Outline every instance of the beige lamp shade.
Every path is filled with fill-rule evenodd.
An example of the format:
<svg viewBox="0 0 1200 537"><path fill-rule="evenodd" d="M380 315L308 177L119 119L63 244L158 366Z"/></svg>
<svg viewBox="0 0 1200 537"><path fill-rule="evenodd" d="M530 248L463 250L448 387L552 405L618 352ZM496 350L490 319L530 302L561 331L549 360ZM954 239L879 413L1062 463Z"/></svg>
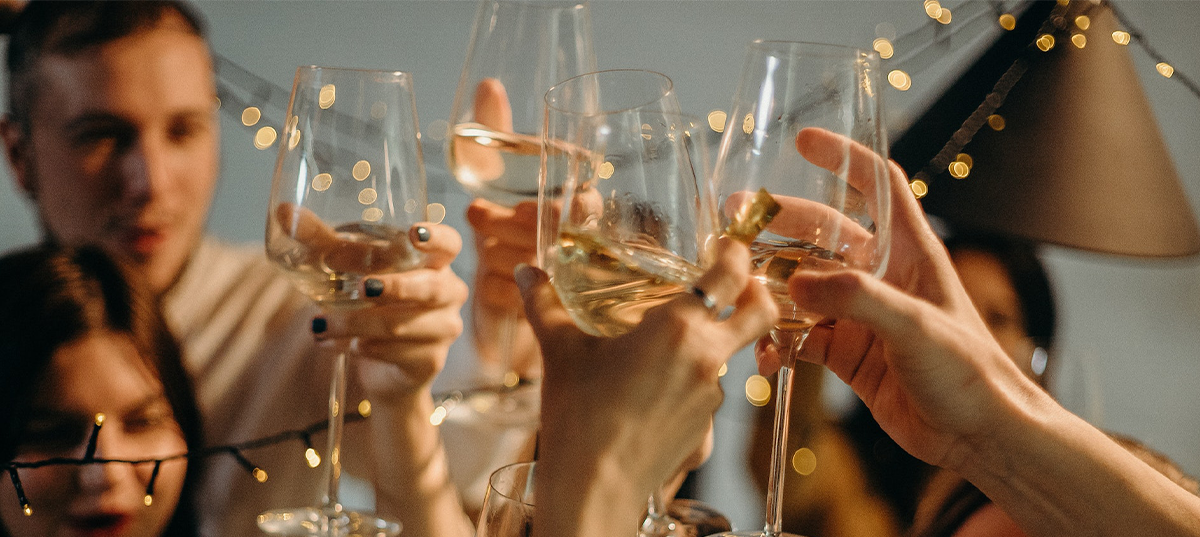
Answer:
<svg viewBox="0 0 1200 537"><path fill-rule="evenodd" d="M1029 47L1042 33L1048 2L1035 2L1020 19L1016 30L1007 33L893 145L892 155L913 176L927 165L1020 54L1029 66L995 113L1003 122L994 117L963 147L961 163L927 171L929 190L922 202L926 210L956 226L995 232L1084 250L1138 257L1178 257L1200 253L1200 237L1192 210L1143 91L1126 47L1113 41L1116 19L1109 9L1086 2L1073 2L1067 13L1053 12L1065 23L1053 34L1055 45L1046 53ZM1091 23L1085 31L1073 22L1082 13Z"/></svg>

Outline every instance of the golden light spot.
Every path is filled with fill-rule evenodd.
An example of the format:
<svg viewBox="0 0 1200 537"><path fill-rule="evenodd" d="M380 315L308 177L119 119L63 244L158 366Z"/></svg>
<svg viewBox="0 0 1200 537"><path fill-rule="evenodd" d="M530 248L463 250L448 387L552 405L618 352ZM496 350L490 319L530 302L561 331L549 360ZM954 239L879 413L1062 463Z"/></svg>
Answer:
<svg viewBox="0 0 1200 537"><path fill-rule="evenodd" d="M318 101L319 107L322 109L328 109L333 105L336 99L336 87L332 84L325 84L319 92Z"/></svg>
<svg viewBox="0 0 1200 537"><path fill-rule="evenodd" d="M956 161L949 164L948 169L951 176L957 179L961 179L965 178L969 175L970 167L965 163L960 161Z"/></svg>
<svg viewBox="0 0 1200 537"><path fill-rule="evenodd" d="M878 52L882 59L890 59L894 54L894 48L892 43L888 39L880 37L875 39L873 42L873 49Z"/></svg>
<svg viewBox="0 0 1200 537"><path fill-rule="evenodd" d="M387 112L387 104L381 101L377 101L371 106L370 113L371 117L375 119L381 119L386 116Z"/></svg>
<svg viewBox="0 0 1200 537"><path fill-rule="evenodd" d="M415 212L418 207L418 203L415 199L410 199L405 202L404 208L405 212L410 214Z"/></svg>
<svg viewBox="0 0 1200 537"><path fill-rule="evenodd" d="M911 182L910 184L910 188L916 198L920 199L924 197L928 194L928 185L923 181L918 179Z"/></svg>
<svg viewBox="0 0 1200 537"><path fill-rule="evenodd" d="M23 507L23 511L26 517L27 516L32 516L33 512L30 505L26 504Z"/></svg>
<svg viewBox="0 0 1200 537"><path fill-rule="evenodd" d="M1112 33L1112 37L1115 43L1119 45L1128 45L1131 40L1131 35L1127 32L1118 30Z"/></svg>
<svg viewBox="0 0 1200 537"><path fill-rule="evenodd" d="M1016 19L1012 14L1006 13L1000 16L998 20L1000 26L1004 29L1008 31L1014 30L1016 25Z"/></svg>
<svg viewBox="0 0 1200 537"><path fill-rule="evenodd" d="M641 128L643 133L641 135L643 139L648 140L652 139L652 127L648 124L642 124Z"/></svg>
<svg viewBox="0 0 1200 537"><path fill-rule="evenodd" d="M515 387L519 384L520 380L520 376L514 371L509 371L505 373L503 382L505 386L510 388Z"/></svg>
<svg viewBox="0 0 1200 537"><path fill-rule="evenodd" d="M288 121L287 127L291 129L295 129L298 127L299 117L294 115Z"/></svg>
<svg viewBox="0 0 1200 537"><path fill-rule="evenodd" d="M746 134L750 134L754 131L755 127L755 122L752 114L747 113L743 120L742 130Z"/></svg>
<svg viewBox="0 0 1200 537"><path fill-rule="evenodd" d="M153 503L153 496L149 494L146 494L143 499L144 505L148 507L150 507Z"/></svg>
<svg viewBox="0 0 1200 537"><path fill-rule="evenodd" d="M720 133L724 130L727 118L726 112L718 110L713 110L707 116L709 127L715 132Z"/></svg>
<svg viewBox="0 0 1200 537"><path fill-rule="evenodd" d="M728 372L728 368L727 364L723 364L719 370L718 369L717 376L720 378L725 376Z"/></svg>
<svg viewBox="0 0 1200 537"><path fill-rule="evenodd" d="M258 123L261 118L261 112L259 108L251 106L243 110L241 117L242 123L246 126L252 126Z"/></svg>
<svg viewBox="0 0 1200 537"><path fill-rule="evenodd" d="M1087 40L1085 36L1081 33L1077 33L1072 35L1071 40L1074 45L1078 48L1082 49L1086 46Z"/></svg>
<svg viewBox="0 0 1200 537"><path fill-rule="evenodd" d="M442 223L447 213L447 211L444 205L435 202L427 205L427 221L436 224Z"/></svg>
<svg viewBox="0 0 1200 537"><path fill-rule="evenodd" d="M332 185L332 178L330 174L326 173L322 173L314 176L312 183L312 188L317 191L325 191Z"/></svg>
<svg viewBox="0 0 1200 537"><path fill-rule="evenodd" d="M369 162L365 160L360 160L352 167L352 175L356 181L363 181L371 174L371 166Z"/></svg>
<svg viewBox="0 0 1200 537"><path fill-rule="evenodd" d="M101 426L105 423L106 418L105 414L101 413L97 413L94 417L94 422L96 426Z"/></svg>
<svg viewBox="0 0 1200 537"><path fill-rule="evenodd" d="M254 145L257 149L264 150L272 146L277 137L277 132L273 127L265 126L258 130L254 138Z"/></svg>
<svg viewBox="0 0 1200 537"><path fill-rule="evenodd" d="M1069 5L1069 1L1071 0L1057 0L1057 3L1062 6L1066 6Z"/></svg>
<svg viewBox="0 0 1200 537"><path fill-rule="evenodd" d="M927 15L931 18L937 19L941 15L942 8L938 0L925 0L924 4L924 8Z"/></svg>
<svg viewBox="0 0 1200 537"><path fill-rule="evenodd" d="M798 474L806 476L811 474L815 471L817 462L815 454L811 449L806 447L796 450L791 459L791 463L793 468Z"/></svg>
<svg viewBox="0 0 1200 537"><path fill-rule="evenodd" d="M987 117L987 121L990 127L995 131L1002 131L1006 126L1006 121L1004 117L998 114L993 114Z"/></svg>
<svg viewBox="0 0 1200 537"><path fill-rule="evenodd" d="M1075 18L1074 22L1077 27L1082 30L1087 30L1090 26L1091 21L1089 17L1085 15L1080 15Z"/></svg>
<svg viewBox="0 0 1200 537"><path fill-rule="evenodd" d="M378 198L378 194L376 190L372 188L365 188L361 190L358 196L358 200L361 204L365 205L369 205L375 202Z"/></svg>
<svg viewBox="0 0 1200 537"><path fill-rule="evenodd" d="M307 463L310 468L316 468L320 465L321 459L319 455L314 448L306 448L305 456Z"/></svg>
<svg viewBox="0 0 1200 537"><path fill-rule="evenodd" d="M1035 43L1038 48L1044 52L1047 52L1054 48L1055 44L1055 39L1053 35L1047 34L1043 34L1038 37Z"/></svg>
<svg viewBox="0 0 1200 537"><path fill-rule="evenodd" d="M969 168L973 168L973 158L969 155L965 153L960 153L956 156L955 161L964 163Z"/></svg>
<svg viewBox="0 0 1200 537"><path fill-rule="evenodd" d="M771 387L770 383L765 377L758 375L751 375L747 380L745 384L745 394L747 399L752 405L761 407L766 405L770 401L771 395Z"/></svg>
<svg viewBox="0 0 1200 537"><path fill-rule="evenodd" d="M297 130L294 127L289 136L288 147L289 150L294 149L298 144L300 140L301 134L298 128Z"/></svg>
<svg viewBox="0 0 1200 537"><path fill-rule="evenodd" d="M1174 68L1166 62L1161 62L1156 65L1156 70L1163 76L1167 78L1171 78L1174 72Z"/></svg>
<svg viewBox="0 0 1200 537"><path fill-rule="evenodd" d="M444 421L448 414L448 410L442 406L438 406L433 412L430 417L430 421L431 425L436 426L440 426Z"/></svg>
<svg viewBox="0 0 1200 537"><path fill-rule="evenodd" d="M937 19L939 23L946 25L950 24L952 20L952 14L950 9L943 8L936 19Z"/></svg>
<svg viewBox="0 0 1200 537"><path fill-rule="evenodd" d="M597 176L601 179L609 179L614 173L615 169L612 163L608 161L604 161L599 167L597 171Z"/></svg>
<svg viewBox="0 0 1200 537"><path fill-rule="evenodd" d="M253 476L257 481L261 483L265 483L268 479L268 473L261 469L256 467L252 472Z"/></svg>
<svg viewBox="0 0 1200 537"><path fill-rule="evenodd" d="M358 403L357 409L359 414L364 417L369 417L372 412L372 406L370 400L364 399Z"/></svg>
<svg viewBox="0 0 1200 537"><path fill-rule="evenodd" d="M340 413L340 408L339 403L335 401L331 403L331 415L335 417L339 415Z"/></svg>
<svg viewBox="0 0 1200 537"><path fill-rule="evenodd" d="M340 449L335 447L331 452L330 460L331 464L335 465L340 464Z"/></svg>
<svg viewBox="0 0 1200 537"><path fill-rule="evenodd" d="M911 88L911 78L906 72L899 70L893 70L888 75L888 82L896 89L902 91L906 91Z"/></svg>

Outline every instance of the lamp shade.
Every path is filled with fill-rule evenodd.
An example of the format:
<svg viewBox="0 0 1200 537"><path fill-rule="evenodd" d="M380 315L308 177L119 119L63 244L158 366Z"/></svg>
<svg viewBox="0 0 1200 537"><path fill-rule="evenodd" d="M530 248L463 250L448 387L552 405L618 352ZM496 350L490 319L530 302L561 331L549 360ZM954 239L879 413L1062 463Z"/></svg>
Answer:
<svg viewBox="0 0 1200 537"><path fill-rule="evenodd" d="M1022 16L1015 31L1004 34L892 147L892 155L912 176L924 168L929 176L924 208L954 226L990 231L1084 250L1138 257L1178 257L1200 253L1200 236L1192 210L1125 46L1115 43L1116 18L1106 6L1072 1L1070 9L1047 13L1054 2L1036 2ZM929 163L1019 56L1028 67L996 112L995 116L963 148L962 165L929 169ZM1045 52L1029 48L1045 28L1053 28L1054 46ZM1048 17L1060 24L1043 26ZM1078 15L1087 15L1087 21L1075 22Z"/></svg>

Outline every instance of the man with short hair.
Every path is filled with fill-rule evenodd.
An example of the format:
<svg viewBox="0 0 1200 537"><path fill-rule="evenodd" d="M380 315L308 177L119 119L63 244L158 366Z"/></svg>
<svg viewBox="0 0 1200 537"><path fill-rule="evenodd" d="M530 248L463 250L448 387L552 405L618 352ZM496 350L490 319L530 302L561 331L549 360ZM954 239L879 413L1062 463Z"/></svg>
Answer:
<svg viewBox="0 0 1200 537"><path fill-rule="evenodd" d="M34 203L47 240L64 244L96 244L134 264L162 298L164 311L185 348L185 363L193 376L209 445L222 445L250 440L324 419L332 353L352 337L367 358L350 377L352 394L371 397L373 411L366 425L348 427L344 458L350 473L373 474L379 513L404 524L405 535L464 535L471 531L450 481L437 430L430 424L430 384L444 364L449 346L463 329L459 311L467 296L466 285L448 268L461 246L461 237L450 227L424 223L409 231L414 245L426 254L426 265L409 272L371 275L362 290L371 306L360 310L321 313L267 262L260 248L236 249L205 236L203 229L217 180L219 139L213 66L200 19L184 3L165 1L117 2L55 2L34 0L14 22L7 55L10 109L0 128L17 186ZM254 517L263 510L318 505L324 471L306 466L304 445L282 444L243 453L269 474L265 484L252 479L232 456L206 459L206 475L199 495L203 534L217 536L258 534Z"/></svg>

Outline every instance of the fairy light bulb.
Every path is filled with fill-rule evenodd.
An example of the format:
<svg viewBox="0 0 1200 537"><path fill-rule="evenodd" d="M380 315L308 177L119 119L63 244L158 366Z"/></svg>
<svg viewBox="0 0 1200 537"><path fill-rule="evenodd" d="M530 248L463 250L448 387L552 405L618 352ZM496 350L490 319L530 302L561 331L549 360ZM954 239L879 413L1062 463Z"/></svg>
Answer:
<svg viewBox="0 0 1200 537"><path fill-rule="evenodd" d="M268 479L268 474L263 470L259 468L255 467L252 472L253 477L260 483L265 483Z"/></svg>
<svg viewBox="0 0 1200 537"><path fill-rule="evenodd" d="M24 504L23 507L23 511L24 515L28 517L33 515L33 510L29 504Z"/></svg>
<svg viewBox="0 0 1200 537"><path fill-rule="evenodd" d="M307 463L310 468L316 468L320 465L321 459L319 455L314 448L310 447L305 450L305 456Z"/></svg>
<svg viewBox="0 0 1200 537"><path fill-rule="evenodd" d="M144 504L147 508L148 507L152 506L153 502L153 496L150 494L146 494L143 499Z"/></svg>

